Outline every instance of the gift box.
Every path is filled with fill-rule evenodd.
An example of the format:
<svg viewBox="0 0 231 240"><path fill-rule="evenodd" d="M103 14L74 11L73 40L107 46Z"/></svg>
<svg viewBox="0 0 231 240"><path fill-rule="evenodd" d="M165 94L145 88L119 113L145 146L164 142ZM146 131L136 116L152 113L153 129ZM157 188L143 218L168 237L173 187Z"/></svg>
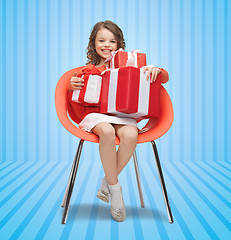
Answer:
<svg viewBox="0 0 231 240"><path fill-rule="evenodd" d="M113 69L120 68L128 66L131 66L139 68L146 66L146 54L142 53L139 53L139 50L137 50L130 52L126 52L122 49L119 49L119 50L111 54L113 55L107 60L110 60L109 65L110 68Z"/></svg>
<svg viewBox="0 0 231 240"><path fill-rule="evenodd" d="M159 74L155 82L150 84L150 78L148 81L146 78L146 73L144 73L142 67L141 69L133 67L125 67L122 68L106 71L103 75L101 94L101 103L100 112L103 113L111 114L122 117L128 117L137 119L142 118L159 117L160 94L161 78L161 74Z"/></svg>
<svg viewBox="0 0 231 240"><path fill-rule="evenodd" d="M95 106L99 106L100 104L100 97L102 81L102 77L100 76L101 72L95 67L92 65L85 67L81 71L81 72L76 75L76 77L80 77L84 79L84 85L81 90L78 89L73 91L72 96L72 101L79 103L81 103L84 105Z"/></svg>

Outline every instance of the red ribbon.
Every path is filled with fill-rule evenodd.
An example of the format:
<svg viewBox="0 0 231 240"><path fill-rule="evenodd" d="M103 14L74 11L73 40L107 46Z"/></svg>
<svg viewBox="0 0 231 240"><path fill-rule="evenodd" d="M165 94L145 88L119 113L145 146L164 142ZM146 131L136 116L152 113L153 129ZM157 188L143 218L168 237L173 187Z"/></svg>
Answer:
<svg viewBox="0 0 231 240"><path fill-rule="evenodd" d="M89 65L85 67L80 71L82 72L80 72L75 76L80 77L84 75L99 75L102 73L97 69L99 68L97 68L93 65Z"/></svg>

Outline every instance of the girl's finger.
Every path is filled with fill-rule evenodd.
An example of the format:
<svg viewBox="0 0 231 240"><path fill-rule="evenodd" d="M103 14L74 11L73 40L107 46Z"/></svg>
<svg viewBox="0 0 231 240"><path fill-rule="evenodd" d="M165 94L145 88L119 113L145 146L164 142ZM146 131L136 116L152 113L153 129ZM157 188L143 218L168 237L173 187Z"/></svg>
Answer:
<svg viewBox="0 0 231 240"><path fill-rule="evenodd" d="M82 83L72 83L74 84L70 84L75 87L80 87L85 85Z"/></svg>
<svg viewBox="0 0 231 240"><path fill-rule="evenodd" d="M153 82L155 82L158 75L158 74L157 70L154 75Z"/></svg>
<svg viewBox="0 0 231 240"><path fill-rule="evenodd" d="M72 90L81 90L83 88L81 87L74 86L73 85Z"/></svg>
<svg viewBox="0 0 231 240"><path fill-rule="evenodd" d="M143 67L143 72L145 73L146 72L148 68L147 67Z"/></svg>
<svg viewBox="0 0 231 240"><path fill-rule="evenodd" d="M153 83L155 81L156 73L155 69L153 69L152 72L151 76L150 83Z"/></svg>
<svg viewBox="0 0 231 240"><path fill-rule="evenodd" d="M156 69L152 72L154 72L153 75L152 82L155 82L157 76L157 72Z"/></svg>
<svg viewBox="0 0 231 240"><path fill-rule="evenodd" d="M71 79L71 81L77 81L75 82L84 81L84 79L82 78L78 78L80 77L73 76Z"/></svg>
<svg viewBox="0 0 231 240"><path fill-rule="evenodd" d="M85 82L83 81L70 81L70 83L75 84L83 84Z"/></svg>
<svg viewBox="0 0 231 240"><path fill-rule="evenodd" d="M150 74L150 72L149 69L146 75L146 80L149 80Z"/></svg>
<svg viewBox="0 0 231 240"><path fill-rule="evenodd" d="M85 84L82 82L76 82L72 83L74 86L83 86Z"/></svg>
<svg viewBox="0 0 231 240"><path fill-rule="evenodd" d="M154 74L156 73L152 72L150 80L150 82L151 84L154 80Z"/></svg>
<svg viewBox="0 0 231 240"><path fill-rule="evenodd" d="M80 84L78 85L84 85L84 82L76 82L73 84L78 84L76 85Z"/></svg>
<svg viewBox="0 0 231 240"><path fill-rule="evenodd" d="M76 81L77 79L77 77L75 76L73 76L70 81Z"/></svg>

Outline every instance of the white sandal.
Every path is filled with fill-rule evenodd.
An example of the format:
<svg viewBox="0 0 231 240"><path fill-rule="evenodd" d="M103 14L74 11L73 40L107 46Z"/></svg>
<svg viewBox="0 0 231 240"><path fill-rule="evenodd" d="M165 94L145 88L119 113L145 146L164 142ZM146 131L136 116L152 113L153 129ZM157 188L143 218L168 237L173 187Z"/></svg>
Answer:
<svg viewBox="0 0 231 240"><path fill-rule="evenodd" d="M101 200L107 203L109 203L109 190L108 193L106 189L104 189L100 188L98 191L98 192L96 196Z"/></svg>
<svg viewBox="0 0 231 240"><path fill-rule="evenodd" d="M111 212L112 216L115 220L119 222L123 222L125 220L126 216L126 211L124 203L123 196L122 199L122 204L123 204L122 208L118 208L116 209L112 207L112 204L111 207ZM122 194L122 187L120 187L120 188L121 196Z"/></svg>
<svg viewBox="0 0 231 240"><path fill-rule="evenodd" d="M123 222L125 220L126 216L126 211L125 206L121 209L113 209L112 205L111 208L111 212L112 216L115 220L119 222Z"/></svg>
<svg viewBox="0 0 231 240"><path fill-rule="evenodd" d="M96 196L101 200L107 203L109 203L109 199L110 195L107 181L105 177L102 179L102 183L100 189L99 189L97 194Z"/></svg>

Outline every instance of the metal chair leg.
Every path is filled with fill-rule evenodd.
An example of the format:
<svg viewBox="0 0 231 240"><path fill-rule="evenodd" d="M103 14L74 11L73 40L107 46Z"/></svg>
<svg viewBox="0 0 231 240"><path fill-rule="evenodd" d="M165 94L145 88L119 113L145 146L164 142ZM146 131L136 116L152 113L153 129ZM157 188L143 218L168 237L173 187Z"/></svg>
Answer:
<svg viewBox="0 0 231 240"><path fill-rule="evenodd" d="M143 209L145 206L143 196L142 189L141 185L139 172L137 158L136 151L134 151L133 156L135 170L137 182L139 194L141 206Z"/></svg>
<svg viewBox="0 0 231 240"><path fill-rule="evenodd" d="M68 191L70 186L70 182L73 174L74 164L75 166L75 161L73 161L72 167L69 177L67 185L63 199L61 206L62 207L64 207L66 202ZM74 159L76 159L77 155L77 151L75 157Z"/></svg>
<svg viewBox="0 0 231 240"><path fill-rule="evenodd" d="M151 142L153 149L153 150L155 157L157 167L160 180L162 190L167 211L170 224L171 223L175 222L173 220L173 219L171 210L167 194L167 192L162 171L162 168L161 167L159 158L157 149L156 145L154 141L151 141Z"/></svg>
<svg viewBox="0 0 231 240"><path fill-rule="evenodd" d="M68 182L67 190L66 191L64 196L64 200L65 204L64 205L64 210L61 223L64 224L66 223L67 216L69 208L71 198L74 186L75 181L78 168L80 157L84 140L81 139L78 146L74 161L71 172L69 181Z"/></svg>

